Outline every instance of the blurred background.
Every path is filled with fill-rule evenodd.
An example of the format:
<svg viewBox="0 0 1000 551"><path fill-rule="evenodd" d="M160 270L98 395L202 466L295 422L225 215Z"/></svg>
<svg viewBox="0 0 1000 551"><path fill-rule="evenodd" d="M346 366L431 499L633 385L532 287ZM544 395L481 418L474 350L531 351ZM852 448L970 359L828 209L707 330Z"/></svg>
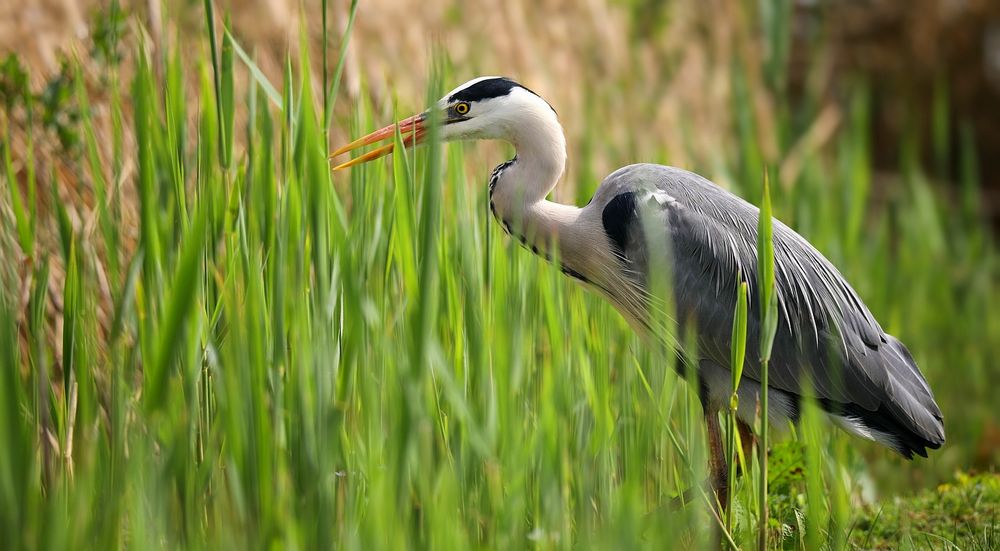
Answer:
<svg viewBox="0 0 1000 551"><path fill-rule="evenodd" d="M874 447L864 449L875 477L895 486L946 479L957 469L994 469L1000 457L1000 427L995 408L1000 382L1000 320L995 309L1000 288L995 233L1000 224L1000 3L995 0L701 0L679 1L635 0L361 0L330 128L330 142L346 140L355 105L370 101L381 125L423 106L432 60L445 58L450 86L487 73L509 76L538 92L556 108L570 141L569 175L556 192L557 199L583 204L604 175L631 161L662 162L698 171L756 203L764 167L770 167L778 216L810 239L842 269L886 328L907 343L937 394L946 418L949 443L929 460L904 470ZM189 57L184 66L193 89L205 74L205 40L183 40L188 34L201 36L204 20L201 0L124 1L116 18L105 0L0 0L0 99L3 124L8 125L14 178L22 183L30 170L55 186L75 228L92 226L94 197L82 166L85 156L76 124L78 107L72 91L74 79L84 79L98 136L124 133L122 186L124 246L134 248L137 232L131 123L114 120L106 106L114 93L126 97L124 117L129 118L128 87L109 88L106 67L114 64L128 83L136 43L146 41L155 56L166 45L177 46ZM218 11L230 13L233 34L272 82L281 82L286 55L298 60L301 28L310 42L317 90L322 90L320 1L235 0L218 2ZM483 183L501 155L501 145L467 147L470 181ZM330 2L332 61L348 19L348 1ZM17 286L26 304L29 269L5 261L5 281ZM58 300L48 310L52 342L61 341L62 323ZM58 225L39 227L40 243L56 248ZM61 290L59 259L54 257L52 288ZM110 296L98 300L104 319L112 305ZM52 208L46 193L38 197L40 212ZM65 61L72 56L82 61L79 75ZM109 36L122 38L117 50Z"/></svg>
<svg viewBox="0 0 1000 551"><path fill-rule="evenodd" d="M735 104L745 98L752 103L754 133L768 163L780 163L781 141L804 136L780 136L779 116L795 109L783 102L812 103L804 147L820 148L842 125L848 84L862 80L869 92L873 165L879 179L899 171L902 137L914 135L920 160L946 188L960 158L949 144L934 144L935 129L947 125L948 136L964 135L973 142L982 177L984 214L996 221L1000 194L1000 3L989 0L781 0L757 5L733 0L687 1L615 0L508 2L428 0L361 0L344 76L342 109L348 110L363 89L387 112L398 98L403 109L416 108L423 99L429 62L437 49L454 64L455 84L481 74L506 74L541 92L558 109L575 149L593 147L596 175L608 172L615 151L629 149L638 157L652 151L668 152L674 163L709 162L737 144ZM0 3L0 54L16 53L29 68L32 88L38 92L59 73L65 54L90 50L95 33L107 33L107 0L5 0ZM317 47L322 35L318 16L303 21L300 13L319 14L320 1L220 1L220 10L230 11L234 32L273 81L279 81L285 54L298 50L298 30L304 22ZM122 2L125 12L139 15L154 43L201 29L200 0ZM611 113L616 124L601 129L606 143L584 144L588 112ZM331 2L331 16L339 33L346 24L349 1ZM734 67L743 66L749 76L742 92L733 84ZM795 174L782 173L787 183Z"/></svg>

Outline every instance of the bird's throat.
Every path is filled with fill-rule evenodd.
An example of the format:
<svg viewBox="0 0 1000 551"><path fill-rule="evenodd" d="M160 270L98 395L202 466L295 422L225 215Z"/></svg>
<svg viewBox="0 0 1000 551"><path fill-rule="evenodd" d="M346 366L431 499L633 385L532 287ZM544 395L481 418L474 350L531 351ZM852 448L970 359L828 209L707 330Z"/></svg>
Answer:
<svg viewBox="0 0 1000 551"><path fill-rule="evenodd" d="M549 159L541 159L531 155L526 156L519 154L495 168L490 179L490 207L493 214L506 232L515 237L534 250L549 250L549 238L554 236L555 228L539 209L546 203L545 197L554 187L562 173L562 164L553 162Z"/></svg>
<svg viewBox="0 0 1000 551"><path fill-rule="evenodd" d="M587 281L572 259L574 251L565 249L571 241L565 237L579 230L577 222L581 209L575 206L561 204L546 200L545 196L554 188L563 170L563 162L544 164L520 154L496 167L490 179L490 207L494 216L505 231L534 253L551 261L557 248L562 270L570 276Z"/></svg>
<svg viewBox="0 0 1000 551"><path fill-rule="evenodd" d="M546 196L555 188L565 169L566 159L566 145L564 133L554 113L548 105L541 102L522 120L509 126L504 139L513 145L517 155L494 169L490 179L490 209L504 230L538 255L551 259L557 248L560 258L567 258L567 235L579 229L575 226L581 210L575 206L563 205L546 200ZM562 262L564 269L572 270L567 262Z"/></svg>

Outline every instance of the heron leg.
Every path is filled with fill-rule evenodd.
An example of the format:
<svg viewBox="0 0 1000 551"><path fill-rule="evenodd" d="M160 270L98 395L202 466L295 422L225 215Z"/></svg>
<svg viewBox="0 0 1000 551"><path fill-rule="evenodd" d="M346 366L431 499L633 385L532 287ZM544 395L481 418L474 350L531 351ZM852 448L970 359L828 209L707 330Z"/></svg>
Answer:
<svg viewBox="0 0 1000 551"><path fill-rule="evenodd" d="M729 473L727 461L723 445L720 425L716 411L711 413L706 412L705 417L707 432L707 439L709 476L704 485L714 492L721 512L725 511L729 505L728 486ZM697 498L698 488L690 488L672 500L671 508L678 508Z"/></svg>
<svg viewBox="0 0 1000 551"><path fill-rule="evenodd" d="M737 461L737 476L741 475L744 468L748 469L752 458L753 447L756 441L752 428L741 420L737 419L737 425L744 461L746 461L746 466Z"/></svg>
<svg viewBox="0 0 1000 551"><path fill-rule="evenodd" d="M722 438L722 434L717 411L706 411L705 418L707 428L710 480L711 486L715 492L721 511L725 511L729 505L728 485L729 477L729 470Z"/></svg>

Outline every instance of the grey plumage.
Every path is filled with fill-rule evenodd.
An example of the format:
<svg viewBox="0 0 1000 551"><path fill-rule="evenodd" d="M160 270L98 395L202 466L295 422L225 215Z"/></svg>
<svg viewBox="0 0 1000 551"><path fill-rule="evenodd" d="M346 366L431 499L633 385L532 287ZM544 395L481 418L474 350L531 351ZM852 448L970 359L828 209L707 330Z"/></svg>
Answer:
<svg viewBox="0 0 1000 551"><path fill-rule="evenodd" d="M779 322L769 372L769 386L781 392L788 416L796 417L803 380L808 377L822 406L851 431L883 442L909 458L914 453L926 456L926 448L938 448L944 441L943 419L931 391L905 346L883 331L866 306L833 265L797 233L775 219L774 240ZM640 215L662 217L657 221L666 231L678 319L682 328L696 331L701 362L728 367L736 287L741 276L750 284L750 297L757 297L756 242L758 208L694 173L661 165L641 164L624 167L606 178L588 207L621 209L622 197L632 194L633 212L603 217L612 247L620 249L621 263L641 288L656 274L647 274L649 253ZM752 383L760 380L758 306L752 299L748 328L747 364L743 374Z"/></svg>

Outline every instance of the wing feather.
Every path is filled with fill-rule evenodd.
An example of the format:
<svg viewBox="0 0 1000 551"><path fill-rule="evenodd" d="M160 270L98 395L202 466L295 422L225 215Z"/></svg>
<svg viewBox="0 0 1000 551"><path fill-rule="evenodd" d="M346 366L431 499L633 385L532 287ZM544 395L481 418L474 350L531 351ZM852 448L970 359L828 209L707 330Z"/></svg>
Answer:
<svg viewBox="0 0 1000 551"><path fill-rule="evenodd" d="M941 413L926 382L906 348L898 340L884 332L856 292L829 261L797 233L775 219L774 226L776 281L780 320L769 370L769 385L789 393L800 394L804 376L809 378L822 403L850 412L852 417L891 415L894 429L913 441L897 450L922 452L924 447L938 447L944 440ZM702 354L720 365L728 365L733 311L738 278L743 277L751 287L750 297L757 297L756 242L757 208L694 173L659 165L631 165L609 176L599 193L613 194L625 191L665 194L670 199L657 201L671 242L675 296L680 320L695 324ZM743 375L760 381L758 305L752 302L748 326L748 362ZM648 255L641 240L630 239L624 254L641 265Z"/></svg>

